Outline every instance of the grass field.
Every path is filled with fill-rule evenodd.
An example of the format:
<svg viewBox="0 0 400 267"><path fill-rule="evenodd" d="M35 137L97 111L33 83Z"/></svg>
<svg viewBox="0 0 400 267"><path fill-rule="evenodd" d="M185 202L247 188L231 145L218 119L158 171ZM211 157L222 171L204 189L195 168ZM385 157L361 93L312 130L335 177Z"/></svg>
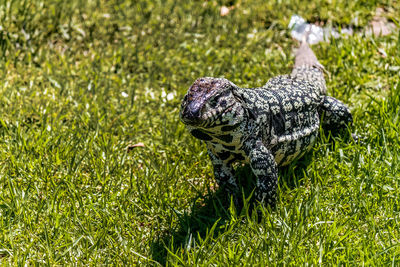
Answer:
<svg viewBox="0 0 400 267"><path fill-rule="evenodd" d="M400 265L400 151L399 142L400 120L400 5L398 1L266 1L204 1L42 0L0 1L0 263L6 265L97 265L101 264L126 265L246 266L299 265ZM200 76L224 76L243 88L260 86L273 76L289 72L293 63L293 50L296 46L287 27L292 14L299 14L308 20L338 27L352 26L358 33L312 47L329 74L327 80L329 94L348 104L354 116L354 131L360 138L359 144L338 137L333 143L323 131L313 151L303 159L280 171L277 208L273 210L257 207L254 213L247 202L240 212L228 203L216 186L204 145L189 135L178 117L180 102L190 84ZM377 7L385 7L385 16L398 25L393 34L383 37L370 36L365 31ZM253 181L247 166L238 171L244 186L244 196L249 198ZM221 5L236 5L227 16L220 16Z"/></svg>

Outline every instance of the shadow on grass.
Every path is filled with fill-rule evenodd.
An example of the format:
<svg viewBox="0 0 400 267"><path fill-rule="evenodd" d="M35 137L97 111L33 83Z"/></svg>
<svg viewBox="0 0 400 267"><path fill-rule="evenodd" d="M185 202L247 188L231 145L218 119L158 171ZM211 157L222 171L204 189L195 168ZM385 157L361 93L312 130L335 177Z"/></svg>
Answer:
<svg viewBox="0 0 400 267"><path fill-rule="evenodd" d="M151 249L152 259L162 265L166 264L168 253L168 249L175 253L178 248L191 246L194 239L199 235L203 240L210 229L217 223L213 234L218 236L218 232L224 227L219 227L231 218L229 208L231 204L231 199L227 196L223 190L218 190L205 195L199 195L194 201L191 213L178 214L179 217L177 227L172 231L161 236L151 244ZM300 185L298 181L303 179L306 168L310 162L310 157L305 155L300 162L295 163L283 168L279 168L279 183L281 187L294 188ZM255 186L256 180L249 166L244 166L237 169L236 176L241 187L243 196L247 199L251 196ZM248 203L250 213L256 204L251 197ZM238 214L240 214L243 207L243 204L236 208Z"/></svg>
<svg viewBox="0 0 400 267"><path fill-rule="evenodd" d="M181 247L187 247L192 245L193 240L197 239L198 235L203 238L216 222L218 224L213 234L217 235L221 225L225 224L226 221L229 220L229 199L224 194L223 190L217 190L216 192L210 193L204 196L200 195L195 199L191 213L178 214L178 223L175 229L168 233L166 233L153 242L151 248L152 259L163 265L167 264L166 263L169 248L172 252Z"/></svg>

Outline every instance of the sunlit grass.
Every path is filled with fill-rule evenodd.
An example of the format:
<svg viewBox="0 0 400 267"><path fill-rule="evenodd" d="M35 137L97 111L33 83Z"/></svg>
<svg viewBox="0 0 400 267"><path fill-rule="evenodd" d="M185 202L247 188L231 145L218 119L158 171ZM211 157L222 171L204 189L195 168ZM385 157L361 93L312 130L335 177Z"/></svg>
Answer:
<svg viewBox="0 0 400 267"><path fill-rule="evenodd" d="M399 25L400 5L394 1L348 2L314 1L306 4L302 1L67 1L19 0L0 2L0 262L5 264L96 265L226 265L359 265L398 265L400 261L399 169L400 37L398 29L391 35L377 38L364 33L363 29L372 18L376 7L385 7L387 17ZM211 165L204 146L188 134L178 117L180 101L191 83L200 76L224 76L243 88L259 86L275 75L289 72L293 63L293 50L297 44L291 39L287 26L292 14L299 14L309 20L337 27L352 25L358 34L312 46L326 70L329 93L348 104L354 116L354 132L361 138L358 143L339 138L329 142L329 133L323 133L312 152L305 158L280 171L279 200L275 211L256 207L247 202L241 211L236 211L215 185ZM253 179L245 166L239 172L245 198L251 196ZM221 5L236 5L227 16L220 17Z"/></svg>

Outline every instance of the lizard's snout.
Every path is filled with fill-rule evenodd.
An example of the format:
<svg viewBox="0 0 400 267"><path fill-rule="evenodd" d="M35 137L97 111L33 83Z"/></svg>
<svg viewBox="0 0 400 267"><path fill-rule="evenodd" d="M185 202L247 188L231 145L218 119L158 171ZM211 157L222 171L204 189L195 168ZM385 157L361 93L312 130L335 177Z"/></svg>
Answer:
<svg viewBox="0 0 400 267"><path fill-rule="evenodd" d="M193 101L184 107L181 113L181 117L182 121L186 124L195 125L200 123L201 121L201 113L202 105L196 101Z"/></svg>

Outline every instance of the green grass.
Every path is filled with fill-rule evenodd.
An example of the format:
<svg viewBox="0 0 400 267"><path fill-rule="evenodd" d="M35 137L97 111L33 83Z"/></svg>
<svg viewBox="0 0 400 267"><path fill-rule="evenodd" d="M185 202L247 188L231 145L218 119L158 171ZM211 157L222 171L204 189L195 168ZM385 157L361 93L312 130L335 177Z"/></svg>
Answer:
<svg viewBox="0 0 400 267"><path fill-rule="evenodd" d="M143 1L16 0L0 2L0 262L5 265L45 264L54 265L124 265L248 265L400 265L400 149L399 145L400 117L400 36L398 28L391 36L375 37L364 34L362 29L373 18L375 7L385 7L387 17L399 26L400 6L397 1L314 1L306 4L302 1ZM332 142L324 132L313 150L303 159L280 171L277 209L273 210L257 207L254 213L247 201L242 211L236 211L217 188L204 145L190 136L178 118L180 101L192 82L200 76L223 76L243 87L260 86L273 76L289 72L293 63L293 50L297 45L291 38L287 27L291 14L299 14L307 19L338 27L351 24L360 34L312 46L328 73L328 92L348 104L354 116L354 132L360 136L359 144L339 138ZM239 170L245 198L249 198L254 180L245 166ZM237 6L228 16L221 17L218 10L222 4ZM388 57L382 56L378 49L384 49Z"/></svg>

